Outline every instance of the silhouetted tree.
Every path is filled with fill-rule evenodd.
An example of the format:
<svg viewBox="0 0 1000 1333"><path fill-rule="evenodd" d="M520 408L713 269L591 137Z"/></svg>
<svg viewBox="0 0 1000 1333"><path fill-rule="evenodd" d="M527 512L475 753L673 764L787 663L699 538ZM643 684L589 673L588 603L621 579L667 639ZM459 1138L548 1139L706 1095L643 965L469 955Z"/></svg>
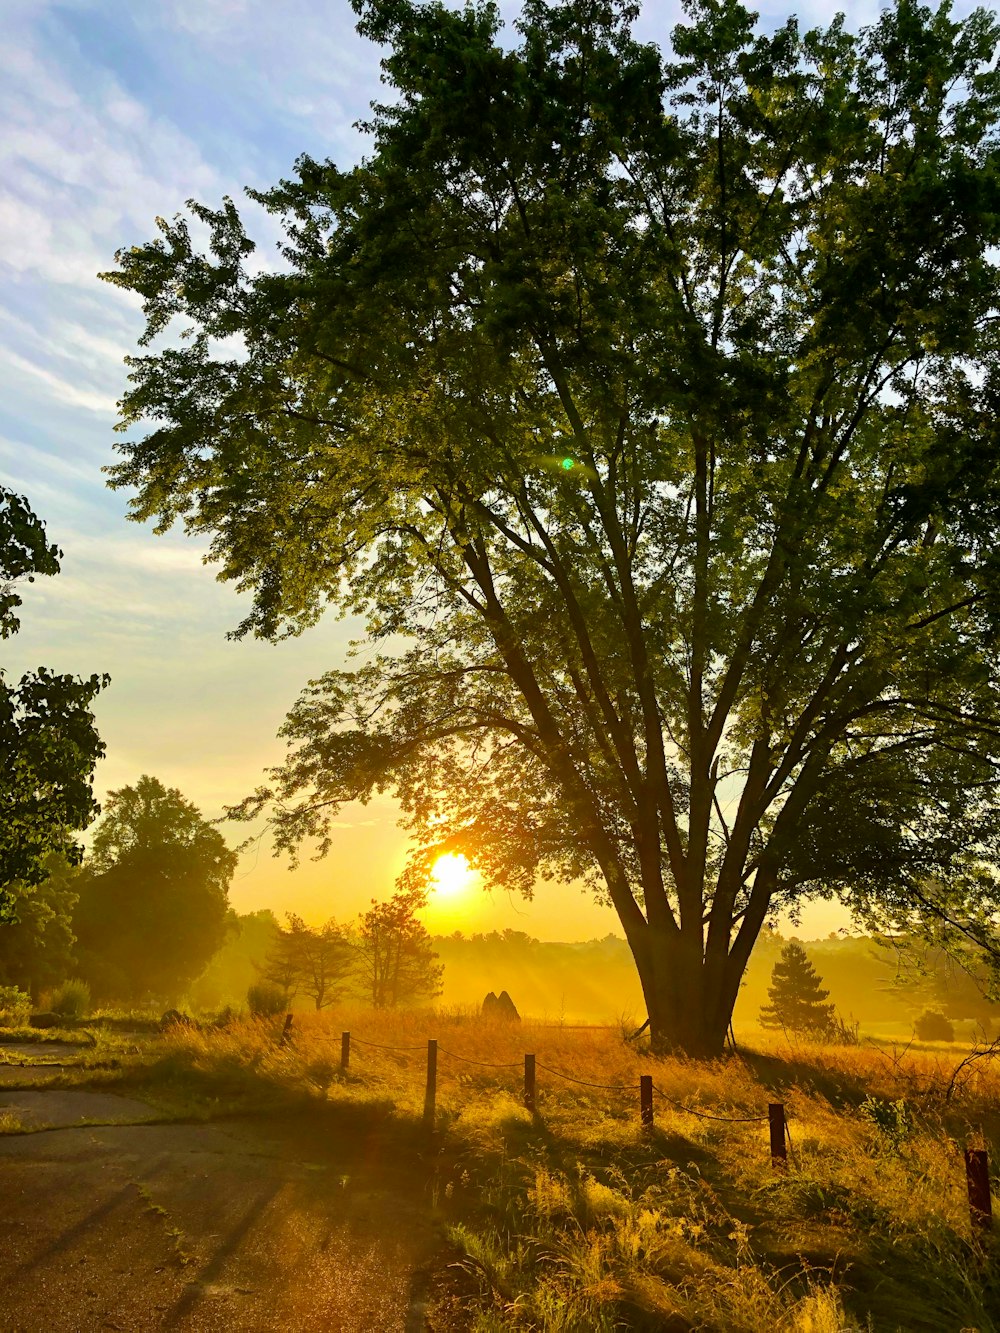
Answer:
<svg viewBox="0 0 1000 1333"><path fill-rule="evenodd" d="M24 674L15 686L8 683L0 668L0 923L16 914L19 894L47 879L46 855L57 851L74 865L82 859L82 848L72 834L87 827L100 810L92 795L94 767L106 748L98 736L90 704L111 678L95 674L86 679L41 669ZM18 580L58 574L61 551L47 541L44 526L24 499L0 485L0 639L10 638L21 626L17 612L23 601L14 588Z"/></svg>
<svg viewBox="0 0 1000 1333"><path fill-rule="evenodd" d="M372 908L361 918L358 935L362 972L372 1005L377 1009L392 1008L419 1000L429 1000L440 993L443 970L429 934L415 914L425 903L424 896L414 891L403 891L384 902L373 901Z"/></svg>
<svg viewBox="0 0 1000 1333"><path fill-rule="evenodd" d="M955 1038L955 1030L953 1024L946 1016L939 1012L926 1009L914 1022L914 1029L916 1037L921 1041L936 1042L953 1042Z"/></svg>
<svg viewBox="0 0 1000 1333"><path fill-rule="evenodd" d="M110 792L105 813L95 831L91 855L77 882L79 897L73 920L80 970L99 996L133 1000L149 994L163 1000L177 996L202 970L224 940L228 907L227 890L237 859L219 833L177 789L168 789L154 777L142 776L136 784Z"/></svg>
<svg viewBox="0 0 1000 1333"><path fill-rule="evenodd" d="M296 914L286 913L287 927L277 929L277 936L259 972L263 979L282 988L289 1001L300 991L313 1000L317 1011L335 1002L354 972L356 963L355 951L344 928L331 919L320 927L310 927Z"/></svg>
<svg viewBox="0 0 1000 1333"><path fill-rule="evenodd" d="M834 1004L826 1002L829 992L821 987L821 980L801 944L795 939L784 945L780 958L774 965L768 993L770 1003L760 1009L760 1023L767 1028L779 1028L804 1036L827 1037L835 1031Z"/></svg>
<svg viewBox="0 0 1000 1333"><path fill-rule="evenodd" d="M989 945L1000 900L1000 363L999 21L984 8L959 21L916 2L886 5L862 31L763 24L738 0L692 0L665 53L633 33L637 5L588 0L531 3L508 38L496 4L357 0L361 33L382 46L389 94L371 113L371 154L351 170L303 155L290 179L252 196L282 222L286 272L257 263L234 202L191 205L204 246L184 216L158 220L159 238L119 249L111 281L143 300L147 323L122 402L123 438L112 484L137 488L131 514L162 531L177 520L207 541L224 577L255 597L237 632L275 639L313 624L329 606L365 618L371 659L314 681L288 719L289 759L241 812L270 812L277 851L328 835L342 804L389 790L400 800L420 858L462 851L488 884L531 893L544 878L584 878L618 913L642 984L654 1046L718 1055L755 941L775 909L831 890L894 927L944 917ZM193 335L149 348L177 320Z"/></svg>

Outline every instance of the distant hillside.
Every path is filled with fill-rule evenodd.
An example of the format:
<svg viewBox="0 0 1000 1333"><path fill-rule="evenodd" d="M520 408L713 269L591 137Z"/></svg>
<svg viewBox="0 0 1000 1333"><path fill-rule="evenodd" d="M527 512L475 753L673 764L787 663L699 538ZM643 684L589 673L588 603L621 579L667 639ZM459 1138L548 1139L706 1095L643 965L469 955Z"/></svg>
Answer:
<svg viewBox="0 0 1000 1333"><path fill-rule="evenodd" d="M510 930L483 935L436 937L434 943L445 967L443 1005L478 1008L487 992L507 989L522 1015L568 1022L615 1023L623 1014L641 1021L646 1014L632 956L625 941L613 935L582 943L541 942L522 932ZM895 954L868 937L838 937L802 942L843 1018L870 1030L907 1031L915 1015L928 1007L939 1008L958 1022L981 1023L994 1030L1000 1017L1000 1006L984 1001L976 985L963 973L941 966L928 977L900 985ZM733 1026L739 1031L757 1027L759 1007L765 1002L773 966L786 940L776 933L765 933L757 944L736 1007Z"/></svg>

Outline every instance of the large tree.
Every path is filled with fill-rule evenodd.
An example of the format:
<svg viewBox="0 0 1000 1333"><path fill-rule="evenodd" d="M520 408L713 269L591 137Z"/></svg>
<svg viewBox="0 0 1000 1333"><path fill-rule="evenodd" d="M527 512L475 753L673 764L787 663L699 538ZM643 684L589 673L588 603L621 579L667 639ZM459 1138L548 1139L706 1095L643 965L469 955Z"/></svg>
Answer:
<svg viewBox="0 0 1000 1333"><path fill-rule="evenodd" d="M420 858L460 849L490 882L530 891L540 876L586 877L618 912L642 981L654 1044L718 1053L751 949L769 915L814 893L841 892L855 909L901 919L931 913L985 937L998 897L989 863L997 844L1000 389L997 247L1000 236L999 73L991 67L1000 27L986 10L964 20L898 0L867 30L761 31L737 0L690 0L669 57L631 36L635 8L606 0L528 1L514 42L499 39L496 7L360 0L361 32L388 47L383 66L393 99L373 109L371 157L350 171L303 156L294 178L254 197L285 221L287 272L246 271L250 242L234 205L189 207L210 232L210 254L194 248L186 219L158 220L163 238L119 252L110 280L144 299L147 344L177 316L190 326L186 343L133 358L121 425L151 424L124 445L111 484L137 488L132 516L209 535L221 575L255 597L238 633L274 638L311 626L327 605L368 618L369 661L314 681L288 719L289 762L242 812L274 809L279 848L320 835L341 803L387 789L398 794Z"/></svg>
<svg viewBox="0 0 1000 1333"><path fill-rule="evenodd" d="M136 783L109 793L106 810L95 830L90 856L76 883L79 898L73 918L80 970L101 997L132 1000L148 996L174 1001L200 973L225 940L229 883L238 858L219 833L177 789L169 789L152 776L141 776Z"/></svg>
<svg viewBox="0 0 1000 1333"><path fill-rule="evenodd" d="M54 853L79 864L84 850L73 834L86 828L100 810L92 791L94 768L106 749L98 736L90 704L109 681L108 675L93 675L85 679L40 667L9 684L0 666L0 923L16 919L19 897L47 878L47 858ZM0 485L0 640L7 640L20 629L18 582L59 573L62 551L48 541L43 524L25 498Z"/></svg>

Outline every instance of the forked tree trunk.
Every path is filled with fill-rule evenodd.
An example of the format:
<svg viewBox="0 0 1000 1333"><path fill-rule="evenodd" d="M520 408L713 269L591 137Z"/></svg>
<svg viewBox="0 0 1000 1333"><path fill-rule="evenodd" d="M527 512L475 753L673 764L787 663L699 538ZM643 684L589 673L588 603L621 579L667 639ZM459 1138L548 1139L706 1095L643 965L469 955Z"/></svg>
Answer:
<svg viewBox="0 0 1000 1333"><path fill-rule="evenodd" d="M646 939L639 948L632 945L647 1010L651 1047L657 1053L675 1053L696 1059L715 1059L722 1055L734 1005L725 993L707 985L707 969L699 940L658 937L650 927Z"/></svg>

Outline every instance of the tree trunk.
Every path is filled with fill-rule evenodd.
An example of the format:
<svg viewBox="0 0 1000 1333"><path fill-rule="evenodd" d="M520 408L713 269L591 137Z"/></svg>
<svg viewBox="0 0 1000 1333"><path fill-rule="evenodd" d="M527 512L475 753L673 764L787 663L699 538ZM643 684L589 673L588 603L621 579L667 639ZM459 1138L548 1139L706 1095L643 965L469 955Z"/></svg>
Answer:
<svg viewBox="0 0 1000 1333"><path fill-rule="evenodd" d="M645 947L633 950L647 1008L651 1047L658 1054L674 1053L697 1059L715 1059L722 1055L733 1007L724 996L707 994L706 967L699 940L657 938L650 927Z"/></svg>

